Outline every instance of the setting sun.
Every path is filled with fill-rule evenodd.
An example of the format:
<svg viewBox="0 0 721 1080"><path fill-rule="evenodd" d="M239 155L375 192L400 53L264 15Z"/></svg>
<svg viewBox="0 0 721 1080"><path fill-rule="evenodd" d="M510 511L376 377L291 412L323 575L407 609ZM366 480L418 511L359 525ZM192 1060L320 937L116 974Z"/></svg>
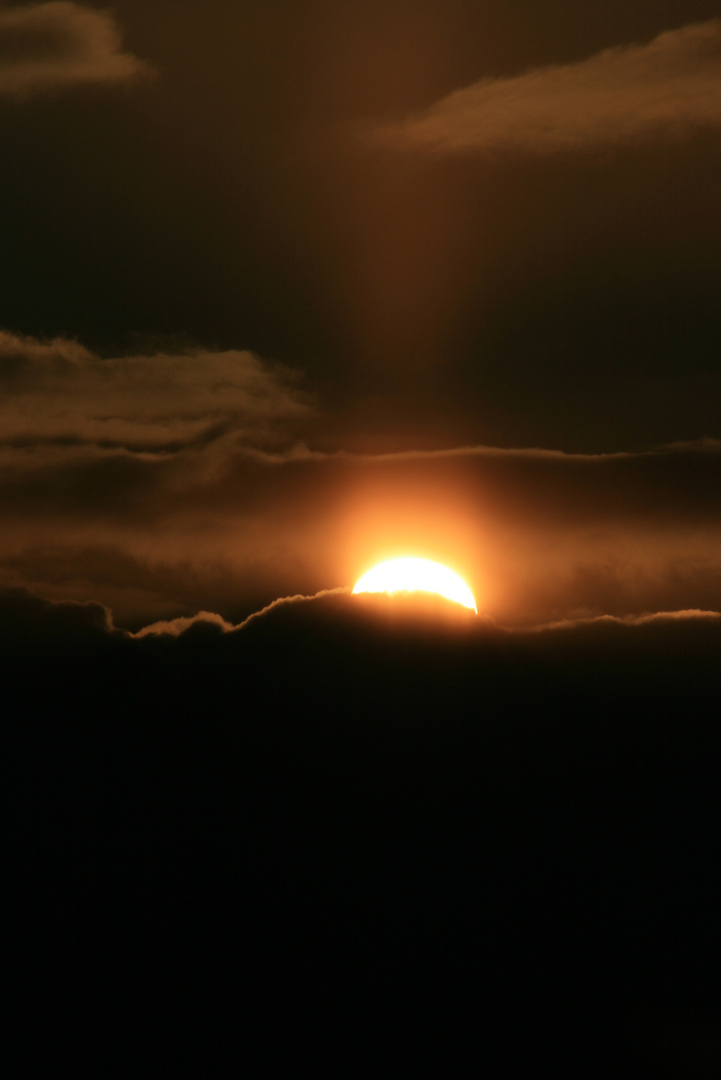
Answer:
<svg viewBox="0 0 721 1080"><path fill-rule="evenodd" d="M381 563L370 570L359 579L353 590L353 594L384 592L390 594L401 592L423 592L437 594L478 613L475 600L469 588L457 574L441 564L421 558L398 558Z"/></svg>

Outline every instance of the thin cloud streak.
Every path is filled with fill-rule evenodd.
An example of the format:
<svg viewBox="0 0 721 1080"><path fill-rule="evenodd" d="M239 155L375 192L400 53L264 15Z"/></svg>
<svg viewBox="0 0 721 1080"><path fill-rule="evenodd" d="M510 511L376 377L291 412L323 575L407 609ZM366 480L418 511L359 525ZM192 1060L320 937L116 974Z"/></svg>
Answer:
<svg viewBox="0 0 721 1080"><path fill-rule="evenodd" d="M121 32L112 13L93 9L65 0L52 0L47 3L29 5L0 11L0 96L15 98L83 84L121 84L152 75L154 71L150 64L123 50Z"/></svg>
<svg viewBox="0 0 721 1080"><path fill-rule="evenodd" d="M313 450L301 442L286 450L276 452L250 447L243 451L251 458L269 466L280 466L292 463L335 462L356 463L370 466L396 463L472 459L515 459L520 461L598 463L664 457L685 453L717 455L721 449L721 441L709 437L657 446L646 450L587 453L544 448L535 446L521 447L501 447L488 444L464 445L440 449L403 450L380 453L362 453L340 450L329 452Z"/></svg>
<svg viewBox="0 0 721 1080"><path fill-rule="evenodd" d="M539 624L532 627L510 627L509 632L519 634L529 634L544 633L559 630L571 630L581 627L615 626L636 627L673 622L721 622L721 612L701 609L682 609L675 611L646 612L640 615L615 616L606 614L589 617L564 619Z"/></svg>
<svg viewBox="0 0 721 1080"><path fill-rule="evenodd" d="M640 140L677 140L700 130L721 129L721 20L715 19L663 33L647 44L617 46L577 63L533 69L515 78L483 79L468 87L451 93L424 111L377 128L371 137L375 142L401 149L415 149L444 154L466 153L489 154L520 152L543 155L633 144Z"/></svg>

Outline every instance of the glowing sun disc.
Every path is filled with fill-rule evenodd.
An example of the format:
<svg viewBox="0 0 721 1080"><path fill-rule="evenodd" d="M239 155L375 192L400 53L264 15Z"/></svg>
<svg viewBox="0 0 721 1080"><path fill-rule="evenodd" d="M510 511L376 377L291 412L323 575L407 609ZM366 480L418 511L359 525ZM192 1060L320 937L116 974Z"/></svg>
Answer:
<svg viewBox="0 0 721 1080"><path fill-rule="evenodd" d="M475 601L469 588L459 576L445 566L429 560L417 558L400 558L387 561L377 565L361 577L353 589L353 594L384 592L390 594L401 592L414 592L419 591L438 594L478 613Z"/></svg>

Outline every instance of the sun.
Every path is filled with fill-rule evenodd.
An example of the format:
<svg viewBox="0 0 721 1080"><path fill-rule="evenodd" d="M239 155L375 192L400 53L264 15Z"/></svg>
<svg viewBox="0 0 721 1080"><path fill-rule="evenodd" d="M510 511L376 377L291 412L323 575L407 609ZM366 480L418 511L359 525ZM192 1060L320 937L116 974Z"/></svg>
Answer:
<svg viewBox="0 0 721 1080"><path fill-rule="evenodd" d="M397 558L380 563L362 576L353 588L353 594L384 592L390 594L401 592L414 592L418 591L440 595L478 613L474 597L467 585L457 574L441 564L421 558Z"/></svg>

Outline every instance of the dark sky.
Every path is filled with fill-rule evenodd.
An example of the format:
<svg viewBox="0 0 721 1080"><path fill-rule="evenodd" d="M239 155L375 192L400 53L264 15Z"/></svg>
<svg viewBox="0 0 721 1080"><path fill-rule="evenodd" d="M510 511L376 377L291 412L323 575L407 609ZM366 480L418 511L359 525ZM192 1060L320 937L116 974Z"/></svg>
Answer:
<svg viewBox="0 0 721 1080"><path fill-rule="evenodd" d="M721 402L719 371L721 30L713 4L698 2L579 5L559 2L137 2L121 0L110 13L100 4L4 4L0 10L0 194L4 215L0 270L2 500L6 525L0 560L2 580L60 599L102 600L128 625L211 607L234 619L281 594L347 585L385 554L413 553L453 563L501 620L531 621L571 613L718 606L718 537L714 511ZM527 467L511 458L492 482L450 462L442 482L432 459L416 461L412 484L375 456L461 447L560 451L567 455L656 454L653 465L559 462L540 483L548 505L526 503ZM606 514L613 468L619 469L618 506ZM572 529L561 502L575 499L583 486ZM301 464L305 448L327 458ZM351 468L337 455L361 455Z"/></svg>
<svg viewBox="0 0 721 1080"><path fill-rule="evenodd" d="M455 150L364 141L364 129L407 118L480 79L514 79L539 66L578 64L611 47L641 45L717 14L712 3L601 5L595 13L571 4L125 3L115 8L127 49L154 67L103 86L100 79L3 95L3 205L7 208L0 321L8 330L33 335L65 334L108 354L169 338L215 348L243 348L303 371L328 413L323 426L342 442L380 439L388 448L473 442L597 451L717 435L718 263L718 131L715 102L625 132L623 118L638 108L633 59L607 77L618 111L598 126L584 100L582 68L553 115L578 101L589 131L575 142L533 146L533 138ZM681 84L716 63L693 45L682 47ZM676 93L677 60L658 79L658 94ZM530 116L528 132L547 121Z"/></svg>

